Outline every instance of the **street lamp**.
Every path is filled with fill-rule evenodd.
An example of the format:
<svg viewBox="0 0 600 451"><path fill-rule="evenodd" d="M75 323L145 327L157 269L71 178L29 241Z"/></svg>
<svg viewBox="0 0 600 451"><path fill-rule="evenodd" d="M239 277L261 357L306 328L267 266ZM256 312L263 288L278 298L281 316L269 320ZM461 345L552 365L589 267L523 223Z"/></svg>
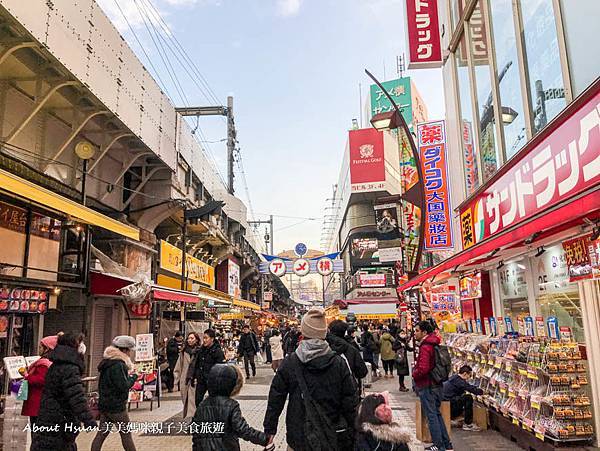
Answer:
<svg viewBox="0 0 600 451"><path fill-rule="evenodd" d="M518 115L518 114L515 110L510 107L508 107L502 106L501 111L501 116L503 124L504 124L508 125L512 123Z"/></svg>
<svg viewBox="0 0 600 451"><path fill-rule="evenodd" d="M81 191L82 199L82 203L85 207L86 199L86 182L88 161L94 156L96 149L90 142L86 140L82 140L77 143L75 147L75 152L78 157L83 161L82 178L82 186Z"/></svg>
<svg viewBox="0 0 600 451"><path fill-rule="evenodd" d="M410 279L417 276L424 247L425 217L425 194L423 182L424 178L418 151L409 128L401 113L400 109L390 94L383 86L369 71L365 69L366 73L382 91L394 108L393 111L380 113L372 117L371 122L374 128L380 131L397 129L399 132L399 139L404 140L409 144L415 162L418 179L416 183L401 195L401 199L414 205L421 210L421 217L417 253L413 262L412 268L408 269L404 260L403 267ZM403 261L405 258L403 251Z"/></svg>

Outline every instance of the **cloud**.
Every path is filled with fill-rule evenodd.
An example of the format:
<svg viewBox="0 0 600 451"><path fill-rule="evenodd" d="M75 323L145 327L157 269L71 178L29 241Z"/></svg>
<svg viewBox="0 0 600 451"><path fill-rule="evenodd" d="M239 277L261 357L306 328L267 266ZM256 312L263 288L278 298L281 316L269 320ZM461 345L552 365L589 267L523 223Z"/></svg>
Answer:
<svg viewBox="0 0 600 451"><path fill-rule="evenodd" d="M301 6L302 0L277 0L277 10L279 15L285 17L289 17L294 16L298 14Z"/></svg>

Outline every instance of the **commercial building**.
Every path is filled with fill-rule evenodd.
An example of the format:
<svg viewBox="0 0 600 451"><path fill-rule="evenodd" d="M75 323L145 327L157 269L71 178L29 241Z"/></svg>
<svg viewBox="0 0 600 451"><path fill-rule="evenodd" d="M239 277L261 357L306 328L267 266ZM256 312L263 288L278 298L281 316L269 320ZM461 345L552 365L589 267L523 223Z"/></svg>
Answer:
<svg viewBox="0 0 600 451"><path fill-rule="evenodd" d="M450 166L454 231L459 238L454 254L400 286L398 291L408 299L447 293L460 301L464 328L479 333L499 335L511 330L540 338L561 330L559 338L576 340L585 355L596 431L600 430L600 284L599 278L600 171L600 51L594 44L594 28L600 13L600 4L594 1L532 0L438 1L440 39L443 57L441 61L446 97L446 127L450 159L463 164ZM575 428L562 430L559 442L585 438L585 433ZM557 412L541 409L536 421L556 418ZM548 427L537 435L552 440L555 432ZM530 330L526 325L536 323L540 327Z"/></svg>

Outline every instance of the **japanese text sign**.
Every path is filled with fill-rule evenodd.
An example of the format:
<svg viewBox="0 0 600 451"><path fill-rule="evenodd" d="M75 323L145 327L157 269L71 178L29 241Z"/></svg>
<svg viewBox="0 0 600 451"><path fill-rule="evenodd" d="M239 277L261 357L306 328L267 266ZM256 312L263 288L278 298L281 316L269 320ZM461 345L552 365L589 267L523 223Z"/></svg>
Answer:
<svg viewBox="0 0 600 451"><path fill-rule="evenodd" d="M410 77L404 77L398 79L387 81L382 83L383 87L390 95L400 109L405 120L410 127L412 122L411 87ZM394 108L382 89L374 84L370 86L370 94L371 116L382 113L394 111Z"/></svg>
<svg viewBox="0 0 600 451"><path fill-rule="evenodd" d="M153 334L137 334L136 337L135 360L139 362L140 361L146 361L154 359L154 351Z"/></svg>
<svg viewBox="0 0 600 451"><path fill-rule="evenodd" d="M385 274L359 274L359 285L362 287L385 287L386 283L386 279Z"/></svg>
<svg viewBox="0 0 600 451"><path fill-rule="evenodd" d="M186 253L186 272L189 279L204 283L214 289L215 276L213 267ZM160 246L160 267L175 274L181 275L182 265L182 250L161 239Z"/></svg>
<svg viewBox="0 0 600 451"><path fill-rule="evenodd" d="M446 153L446 139L444 121L436 121L417 124L417 132L420 161L424 177L425 205L425 249L432 250L452 249L453 247L450 200Z"/></svg>
<svg viewBox="0 0 600 451"><path fill-rule="evenodd" d="M513 227L539 213L547 210L600 183L600 93L596 93L590 100L571 115L555 130L520 158L511 160L510 166L485 190L460 208L461 222L464 247L475 244L493 235Z"/></svg>
<svg viewBox="0 0 600 451"><path fill-rule="evenodd" d="M562 242L562 245L565 252L566 262L568 266L570 282L594 277L590 258L589 249L590 235L587 235Z"/></svg>
<svg viewBox="0 0 600 451"><path fill-rule="evenodd" d="M352 192L357 192L378 191L384 188L385 184L385 163L383 133L373 128L354 130L349 132L350 164L350 170L351 188Z"/></svg>
<svg viewBox="0 0 600 451"><path fill-rule="evenodd" d="M409 69L420 68L431 68L440 67L442 62L442 56L438 17L437 0L406 0L406 6L405 15L407 22L407 39L409 47Z"/></svg>

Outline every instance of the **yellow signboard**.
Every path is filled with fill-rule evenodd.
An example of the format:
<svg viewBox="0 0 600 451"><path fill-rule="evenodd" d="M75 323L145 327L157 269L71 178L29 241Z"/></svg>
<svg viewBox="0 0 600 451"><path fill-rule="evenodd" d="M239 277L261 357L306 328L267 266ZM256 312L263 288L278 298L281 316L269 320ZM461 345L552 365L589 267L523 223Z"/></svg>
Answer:
<svg viewBox="0 0 600 451"><path fill-rule="evenodd" d="M392 313L388 314L357 314L355 315L357 320L370 320L389 319L393 319L397 317L397 315Z"/></svg>
<svg viewBox="0 0 600 451"><path fill-rule="evenodd" d="M469 208L461 213L461 229L462 237L463 249L466 249L470 247L475 243L474 232L474 222L472 214L471 208Z"/></svg>
<svg viewBox="0 0 600 451"><path fill-rule="evenodd" d="M198 259L186 253L186 267L187 277L192 280L200 282L214 288L215 279L214 268ZM182 250L170 244L163 240L160 241L160 268L181 276L182 256Z"/></svg>
<svg viewBox="0 0 600 451"><path fill-rule="evenodd" d="M243 320L244 318L244 314L242 313L223 313L218 315L219 320Z"/></svg>

